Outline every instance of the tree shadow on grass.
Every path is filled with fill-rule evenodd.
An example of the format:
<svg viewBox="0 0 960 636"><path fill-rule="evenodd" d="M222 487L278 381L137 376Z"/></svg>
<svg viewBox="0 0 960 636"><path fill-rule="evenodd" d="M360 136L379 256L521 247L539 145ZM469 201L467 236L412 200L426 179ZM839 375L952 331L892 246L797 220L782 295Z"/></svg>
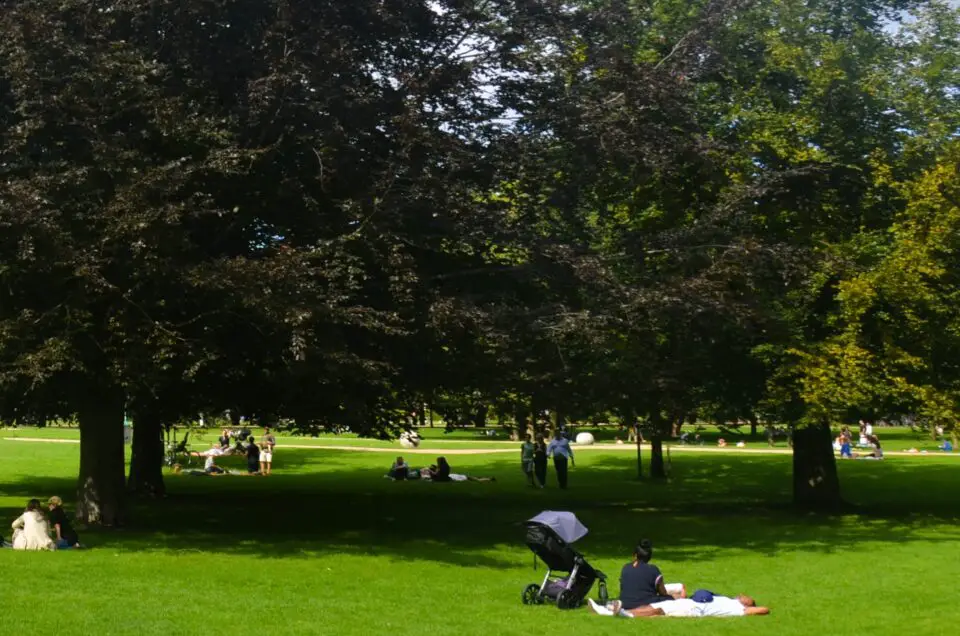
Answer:
<svg viewBox="0 0 960 636"><path fill-rule="evenodd" d="M840 466L846 495L859 506L846 515L816 515L796 511L789 506L789 457L675 457L673 477L668 484L632 480L636 461L630 457L585 457L571 476L571 490L525 488L516 460L497 456L456 457L458 464L498 476L498 483L465 483L391 482L354 452L289 450L284 453L284 466L317 467L317 472L256 477L169 477L170 498L132 503L130 525L120 530L88 530L82 538L94 548L121 551L195 551L279 558L312 558L336 554L371 555L404 561L427 561L461 566L506 569L529 566L531 557L524 544L524 521L544 509L573 510L591 531L579 546L590 559L626 559L638 537L651 537L658 545L658 558L674 561L712 559L714 554L739 548L770 556L797 551L828 553L857 549L867 535L873 541L960 541L960 530L950 531L960 521L951 495L960 479L954 466L916 462L858 462ZM41 476L0 487L0 495L23 499L73 492L75 480ZM2 519L13 519L21 510L0 507Z"/></svg>

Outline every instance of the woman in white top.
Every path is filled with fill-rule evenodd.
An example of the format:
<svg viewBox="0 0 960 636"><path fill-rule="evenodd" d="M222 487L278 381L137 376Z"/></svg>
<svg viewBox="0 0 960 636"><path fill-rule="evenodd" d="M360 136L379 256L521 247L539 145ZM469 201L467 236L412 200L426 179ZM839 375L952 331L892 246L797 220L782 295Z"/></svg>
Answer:
<svg viewBox="0 0 960 636"><path fill-rule="evenodd" d="M41 509L41 504L39 500L33 499L28 502L25 512L13 522L12 526L14 530L13 541L13 550L55 550L55 543L51 540L49 525Z"/></svg>

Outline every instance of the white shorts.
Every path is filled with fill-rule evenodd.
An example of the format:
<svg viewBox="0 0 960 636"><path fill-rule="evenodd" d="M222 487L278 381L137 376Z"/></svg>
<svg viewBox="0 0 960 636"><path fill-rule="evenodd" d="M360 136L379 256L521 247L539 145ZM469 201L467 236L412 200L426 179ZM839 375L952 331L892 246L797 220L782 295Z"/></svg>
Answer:
<svg viewBox="0 0 960 636"><path fill-rule="evenodd" d="M651 604L652 607L662 610L667 617L697 617L701 615L699 604L691 599L676 599L678 600L664 601Z"/></svg>
<svg viewBox="0 0 960 636"><path fill-rule="evenodd" d="M272 463L272 452L267 452L261 451L260 456L260 463Z"/></svg>
<svg viewBox="0 0 960 636"><path fill-rule="evenodd" d="M453 481L458 482L467 481L468 479L467 475L461 474L455 474L451 473L450 476L450 480Z"/></svg>

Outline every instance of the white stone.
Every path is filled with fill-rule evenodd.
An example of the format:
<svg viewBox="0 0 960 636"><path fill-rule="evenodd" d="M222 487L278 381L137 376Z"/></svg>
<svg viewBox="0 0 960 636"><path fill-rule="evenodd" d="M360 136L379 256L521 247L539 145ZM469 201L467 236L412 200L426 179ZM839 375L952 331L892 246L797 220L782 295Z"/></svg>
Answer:
<svg viewBox="0 0 960 636"><path fill-rule="evenodd" d="M582 432L577 434L575 442L578 445L591 445L595 443L595 438L591 433L587 432Z"/></svg>

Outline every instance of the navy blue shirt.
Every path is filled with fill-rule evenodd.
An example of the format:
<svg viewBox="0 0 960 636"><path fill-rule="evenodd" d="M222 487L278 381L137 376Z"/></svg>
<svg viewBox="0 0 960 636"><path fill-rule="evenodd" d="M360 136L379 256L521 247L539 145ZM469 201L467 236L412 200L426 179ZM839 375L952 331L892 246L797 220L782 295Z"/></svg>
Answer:
<svg viewBox="0 0 960 636"><path fill-rule="evenodd" d="M622 568L620 582L620 599L624 609L631 609L663 601L672 600L672 597L659 595L658 586L662 579L662 574L656 566L639 562L635 563L628 563Z"/></svg>

